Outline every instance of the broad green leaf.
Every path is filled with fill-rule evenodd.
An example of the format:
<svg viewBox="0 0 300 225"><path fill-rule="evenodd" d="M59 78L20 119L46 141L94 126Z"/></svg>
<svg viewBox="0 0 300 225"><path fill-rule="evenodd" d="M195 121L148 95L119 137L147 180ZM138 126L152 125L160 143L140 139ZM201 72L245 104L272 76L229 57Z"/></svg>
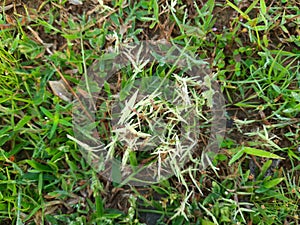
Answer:
<svg viewBox="0 0 300 225"><path fill-rule="evenodd" d="M31 120L32 116L24 116L17 124L14 128L14 131L16 131L20 129Z"/></svg>
<svg viewBox="0 0 300 225"><path fill-rule="evenodd" d="M7 211L7 205L8 204L2 203L0 205L0 210L3 211Z"/></svg>
<svg viewBox="0 0 300 225"><path fill-rule="evenodd" d="M44 114L46 116L50 119L54 118L53 117L52 113L45 108L41 106L40 109Z"/></svg>
<svg viewBox="0 0 300 225"><path fill-rule="evenodd" d="M132 151L129 153L129 158L130 164L133 168L134 167L138 166L138 162L136 156L136 152Z"/></svg>
<svg viewBox="0 0 300 225"><path fill-rule="evenodd" d="M49 165L52 169L52 173L57 173L59 169L57 165L57 163L49 161L47 161L48 167Z"/></svg>
<svg viewBox="0 0 300 225"><path fill-rule="evenodd" d="M229 162L229 167L231 165L236 161L241 158L244 153L243 149L239 151L231 158L231 160Z"/></svg>
<svg viewBox="0 0 300 225"><path fill-rule="evenodd" d="M272 153L262 150L254 148L248 147L244 147L242 148L244 152L250 155L254 155L255 156L268 158L277 159L284 159L284 158Z"/></svg>
<svg viewBox="0 0 300 225"><path fill-rule="evenodd" d="M102 218L104 215L104 208L103 204L104 206L103 201L101 195L98 194L95 199L96 201L95 200L96 204L96 210L97 216L98 218Z"/></svg>
<svg viewBox="0 0 300 225"><path fill-rule="evenodd" d="M134 84L132 81L128 81L124 83L124 85L121 90L119 96L120 101L124 101L129 95L132 88Z"/></svg>
<svg viewBox="0 0 300 225"><path fill-rule="evenodd" d="M68 127L72 127L73 125L73 124L64 119L60 119L59 122L59 124L61 124Z"/></svg>
<svg viewBox="0 0 300 225"><path fill-rule="evenodd" d="M247 14L248 15L250 11L252 11L255 7L259 1L260 0L254 0L248 8L246 9L245 14Z"/></svg>
<svg viewBox="0 0 300 225"><path fill-rule="evenodd" d="M263 164L265 165L263 165L260 173L257 178L257 180L259 180L264 176L266 172L272 164L272 160L268 160L268 161Z"/></svg>
<svg viewBox="0 0 300 225"><path fill-rule="evenodd" d="M105 217L110 219L114 219L119 217L125 214L121 211L114 209L109 209L105 210L106 212Z"/></svg>
<svg viewBox="0 0 300 225"><path fill-rule="evenodd" d="M267 9L266 5L265 0L260 0L260 5L261 13L262 11L263 15L266 15L267 11Z"/></svg>
<svg viewBox="0 0 300 225"><path fill-rule="evenodd" d="M271 188L275 186L284 180L284 178L277 178L272 180L271 180L264 183L263 186L266 188Z"/></svg>
<svg viewBox="0 0 300 225"><path fill-rule="evenodd" d="M241 10L234 4L228 0L225 2L227 2L227 6L228 5L243 16L243 18L244 18L249 21L251 20L248 15Z"/></svg>
<svg viewBox="0 0 300 225"><path fill-rule="evenodd" d="M154 10L154 15L157 21L159 21L159 8L158 1L154 0L153 2L152 0L153 12Z"/></svg>
<svg viewBox="0 0 300 225"><path fill-rule="evenodd" d="M68 159L66 159L67 164L68 164L71 171L78 171L79 170L75 162L72 161Z"/></svg>
<svg viewBox="0 0 300 225"><path fill-rule="evenodd" d="M50 166L39 163L34 160L26 160L27 163L33 168L39 171L40 172L48 172L52 173L54 171L53 168L50 167Z"/></svg>
<svg viewBox="0 0 300 225"><path fill-rule="evenodd" d="M213 222L206 220L202 220L201 225L215 225Z"/></svg>

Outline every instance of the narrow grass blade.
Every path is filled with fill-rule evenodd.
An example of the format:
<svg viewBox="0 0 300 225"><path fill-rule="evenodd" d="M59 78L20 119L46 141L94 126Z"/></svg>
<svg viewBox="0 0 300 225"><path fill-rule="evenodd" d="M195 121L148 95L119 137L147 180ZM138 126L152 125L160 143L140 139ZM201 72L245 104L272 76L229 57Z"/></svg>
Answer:
<svg viewBox="0 0 300 225"><path fill-rule="evenodd" d="M284 159L284 158L277 155L273 153L268 152L263 150L258 149L249 147L243 147L243 151L247 154L256 156L260 157L276 159Z"/></svg>

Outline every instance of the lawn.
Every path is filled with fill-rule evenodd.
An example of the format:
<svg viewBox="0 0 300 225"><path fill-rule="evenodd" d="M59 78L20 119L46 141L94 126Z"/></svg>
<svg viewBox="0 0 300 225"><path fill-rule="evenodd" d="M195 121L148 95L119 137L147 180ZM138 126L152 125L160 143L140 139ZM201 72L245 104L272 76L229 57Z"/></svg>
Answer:
<svg viewBox="0 0 300 225"><path fill-rule="evenodd" d="M115 0L5 0L0 3L0 224L57 225L127 224L132 225L178 224L221 225L239 224L254 225L300 225L300 3L296 0L195 0L141 0L137 1Z"/></svg>

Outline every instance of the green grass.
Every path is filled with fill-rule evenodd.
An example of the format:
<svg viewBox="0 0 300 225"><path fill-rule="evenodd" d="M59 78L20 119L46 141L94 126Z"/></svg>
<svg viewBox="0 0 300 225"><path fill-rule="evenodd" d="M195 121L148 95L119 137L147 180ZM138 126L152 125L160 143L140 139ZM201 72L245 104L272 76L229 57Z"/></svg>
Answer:
<svg viewBox="0 0 300 225"><path fill-rule="evenodd" d="M300 50L300 10L298 1L274 1L256 0L251 3L233 0L222 3L212 0L194 3L190 1L83 1L82 5L73 5L66 1L45 1L40 5L31 2L8 9L6 3L1 3L0 26L0 215L0 224L144 224L157 218L157 224L261 224L299 224L300 219L300 152L300 73L299 68ZM218 154L213 155L206 170L199 169L201 152L190 154L189 162L181 166L169 152L173 145L182 145L178 140L182 110L164 102L159 96L153 96L153 101L140 100L132 103L134 90L130 89L137 79L158 77L170 79L187 90L181 94L198 107L197 116L202 119L199 128L199 145L204 147L208 140L212 92L199 91L194 82L179 67L161 63L135 64L123 68L118 79L104 85L103 95L108 98L98 100L96 119L82 130L87 137L93 137L91 132L96 127L104 143L110 146L109 152L134 171L139 163L148 163L168 156L173 158L172 176L165 180L142 187L128 184L129 178L119 182L109 182L91 165L82 147L97 151L96 145L81 144L82 139L74 129L74 103L78 98L97 92L96 86L82 86L81 80L89 75L89 67L102 57L103 62L111 57L104 49L119 49L121 43L136 43L140 41L166 39L202 60L206 60L226 100L226 114L228 126ZM139 137L151 133L151 121L161 122L165 131L164 144L152 152L137 152L132 149L128 140L110 126L110 107L119 91L122 99L117 103L124 104L124 100L137 111L122 111L121 123ZM51 89L49 81L60 81L57 87L57 93ZM69 92L68 99L59 95L62 91ZM87 118L91 111L81 113ZM39 9L37 14L33 7Z"/></svg>

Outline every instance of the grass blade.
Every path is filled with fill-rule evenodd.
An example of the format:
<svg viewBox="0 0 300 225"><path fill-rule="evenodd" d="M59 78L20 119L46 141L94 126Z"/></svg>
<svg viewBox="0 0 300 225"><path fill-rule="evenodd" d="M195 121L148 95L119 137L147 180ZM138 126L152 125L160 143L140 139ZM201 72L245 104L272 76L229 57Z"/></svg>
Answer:
<svg viewBox="0 0 300 225"><path fill-rule="evenodd" d="M268 152L263 150L258 149L249 147L242 147L243 151L247 154L256 156L260 157L276 159L284 159L284 158L277 155L273 153Z"/></svg>

